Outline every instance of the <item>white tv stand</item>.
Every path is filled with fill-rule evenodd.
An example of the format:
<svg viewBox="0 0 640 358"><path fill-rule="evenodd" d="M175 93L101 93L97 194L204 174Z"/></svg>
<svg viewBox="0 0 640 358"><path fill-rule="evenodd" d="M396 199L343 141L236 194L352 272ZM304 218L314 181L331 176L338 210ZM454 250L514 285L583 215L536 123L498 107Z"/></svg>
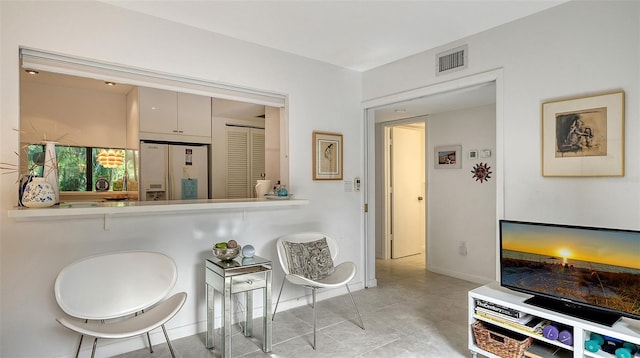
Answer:
<svg viewBox="0 0 640 358"><path fill-rule="evenodd" d="M584 346L585 341L589 339L591 333L596 333L605 336L613 337L640 346L640 321L624 317L611 327L602 325L574 317L537 307L524 303L524 301L532 296L500 287L499 283L496 282L477 288L468 292L468 312L469 326L468 347L474 358L480 355L492 358L499 358L495 355L481 349L476 345L471 325L479 320L534 338L534 342L544 342L570 352L573 358L583 358L587 357L602 358L615 358L615 355L600 351L594 353L586 350ZM507 325L503 325L497 322L475 314L476 300L481 300L509 308L571 327L573 331L573 346L566 345L556 340L550 340L538 335Z"/></svg>

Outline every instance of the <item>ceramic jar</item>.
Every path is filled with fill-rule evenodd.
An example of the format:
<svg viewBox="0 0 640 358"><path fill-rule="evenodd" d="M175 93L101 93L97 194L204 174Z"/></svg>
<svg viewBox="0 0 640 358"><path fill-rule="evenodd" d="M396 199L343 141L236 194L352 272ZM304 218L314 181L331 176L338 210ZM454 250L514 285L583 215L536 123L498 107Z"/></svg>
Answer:
<svg viewBox="0 0 640 358"><path fill-rule="evenodd" d="M256 197L257 198L264 198L264 196L268 194L271 189L271 180L257 180L257 183L255 187Z"/></svg>
<svg viewBox="0 0 640 358"><path fill-rule="evenodd" d="M33 180L26 184L22 198L22 204L27 207L32 208L50 207L56 204L56 194L52 186L42 177L35 177Z"/></svg>

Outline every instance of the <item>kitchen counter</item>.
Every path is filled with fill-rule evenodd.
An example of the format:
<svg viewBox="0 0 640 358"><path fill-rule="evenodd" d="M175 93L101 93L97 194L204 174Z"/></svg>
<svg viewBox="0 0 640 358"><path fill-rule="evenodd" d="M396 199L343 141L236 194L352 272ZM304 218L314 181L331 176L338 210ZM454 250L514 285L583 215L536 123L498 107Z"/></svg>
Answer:
<svg viewBox="0 0 640 358"><path fill-rule="evenodd" d="M13 218L17 221L38 220L63 217L97 217L104 216L105 222L105 229L108 229L108 219L114 216L147 215L167 214L192 211L230 211L267 210L275 208L282 208L308 205L309 201L305 199L292 199L286 200L250 199L212 199L157 201L118 201L96 202L79 202L65 203L47 208L35 208L17 207L8 211L8 217Z"/></svg>

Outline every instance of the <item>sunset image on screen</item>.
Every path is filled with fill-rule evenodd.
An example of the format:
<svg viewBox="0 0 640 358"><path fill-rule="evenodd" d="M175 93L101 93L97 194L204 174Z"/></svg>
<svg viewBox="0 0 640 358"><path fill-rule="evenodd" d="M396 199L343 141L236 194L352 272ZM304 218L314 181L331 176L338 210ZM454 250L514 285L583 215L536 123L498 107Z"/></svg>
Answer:
<svg viewBox="0 0 640 358"><path fill-rule="evenodd" d="M506 223L504 228L508 234L502 236L503 243L502 247L509 250L540 254L558 257L564 257L589 262L640 269L640 261L638 257L640 250L640 236L636 233L632 233L624 231L606 231L562 228L554 227L517 225Z"/></svg>
<svg viewBox="0 0 640 358"><path fill-rule="evenodd" d="M637 298L637 294L640 290L640 232L632 231L584 228L517 222L501 221L501 279L503 284L507 286L569 299L636 315L640 315L640 302Z"/></svg>

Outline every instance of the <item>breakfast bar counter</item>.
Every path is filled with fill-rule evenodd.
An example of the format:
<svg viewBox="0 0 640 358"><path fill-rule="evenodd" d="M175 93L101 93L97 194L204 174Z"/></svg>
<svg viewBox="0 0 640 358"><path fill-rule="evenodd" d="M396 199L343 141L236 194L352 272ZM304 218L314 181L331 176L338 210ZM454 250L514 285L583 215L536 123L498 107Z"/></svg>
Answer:
<svg viewBox="0 0 640 358"><path fill-rule="evenodd" d="M64 203L47 208L35 208L17 207L8 211L8 216L17 220L33 220L58 217L85 216L116 216L169 214L173 213L190 211L255 210L290 207L308 205L309 201L305 199L273 200L263 199L200 199L198 200L175 200L153 201L118 201L96 202L80 202Z"/></svg>

